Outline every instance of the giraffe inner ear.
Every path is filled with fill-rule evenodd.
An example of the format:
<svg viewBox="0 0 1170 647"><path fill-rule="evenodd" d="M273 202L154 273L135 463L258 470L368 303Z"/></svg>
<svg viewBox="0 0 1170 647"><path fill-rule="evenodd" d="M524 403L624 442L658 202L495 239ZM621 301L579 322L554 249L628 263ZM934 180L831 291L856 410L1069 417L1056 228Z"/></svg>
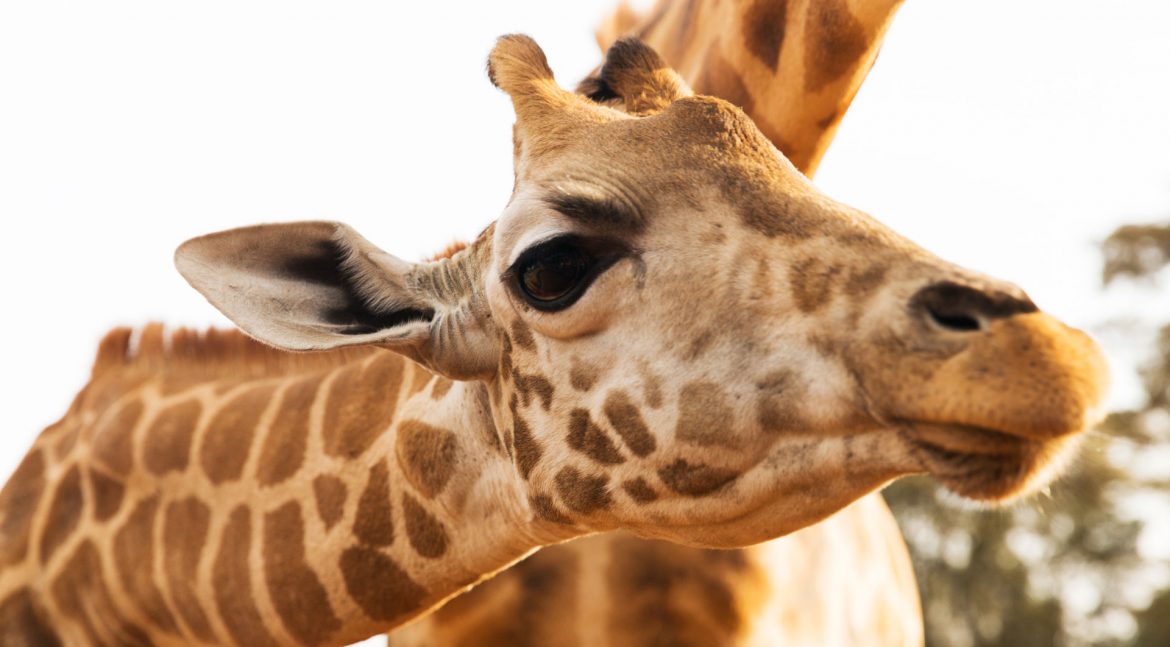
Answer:
<svg viewBox="0 0 1170 647"><path fill-rule="evenodd" d="M615 104L633 114L652 114L664 109L675 100L691 96L693 92L679 74L672 69L658 53L635 36L617 40L608 50L604 64L596 74L585 79L577 88L578 92L599 103Z"/></svg>
<svg viewBox="0 0 1170 647"><path fill-rule="evenodd" d="M328 222L302 222L254 226L212 234L187 241L176 251L175 262L181 274L217 308L249 334L266 343L289 350L317 350L369 343L407 344L427 338L435 312L433 304L409 284L414 266L380 250L344 224Z"/></svg>

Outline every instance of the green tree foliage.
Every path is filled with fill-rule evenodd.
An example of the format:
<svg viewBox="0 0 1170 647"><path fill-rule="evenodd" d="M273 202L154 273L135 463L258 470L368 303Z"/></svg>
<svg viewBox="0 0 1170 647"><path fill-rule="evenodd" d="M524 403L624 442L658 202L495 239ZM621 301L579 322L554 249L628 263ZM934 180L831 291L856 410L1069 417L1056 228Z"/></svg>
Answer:
<svg viewBox="0 0 1170 647"><path fill-rule="evenodd" d="M1149 361L1141 371L1147 401L1141 409L1113 413L1088 438L1078 460L1064 477L1044 492L1018 504L998 509L978 509L957 500L926 479L906 479L885 492L907 538L919 577L929 647L1032 646L1170 646L1170 546L1149 527L1148 510L1159 509L1170 516L1170 326L1161 327ZM1170 225L1128 225L1117 230L1103 243L1105 285L1123 276L1152 282L1159 293L1154 276L1170 262Z"/></svg>

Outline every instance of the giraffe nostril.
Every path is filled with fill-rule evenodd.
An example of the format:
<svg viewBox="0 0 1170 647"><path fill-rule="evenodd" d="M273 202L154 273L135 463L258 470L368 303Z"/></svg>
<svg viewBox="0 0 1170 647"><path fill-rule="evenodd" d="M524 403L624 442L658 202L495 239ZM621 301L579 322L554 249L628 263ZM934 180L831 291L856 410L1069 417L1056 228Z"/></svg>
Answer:
<svg viewBox="0 0 1170 647"><path fill-rule="evenodd" d="M1002 289L982 289L949 281L943 281L922 288L911 300L911 307L932 324L944 330L954 332L975 332L985 329L990 321L1035 311L1036 307L1025 297L1016 295Z"/></svg>
<svg viewBox="0 0 1170 647"><path fill-rule="evenodd" d="M954 314L941 312L931 307L927 306L926 311L932 321L939 326L946 329L959 332L967 332L981 330L982 326L979 320L975 317L964 314Z"/></svg>

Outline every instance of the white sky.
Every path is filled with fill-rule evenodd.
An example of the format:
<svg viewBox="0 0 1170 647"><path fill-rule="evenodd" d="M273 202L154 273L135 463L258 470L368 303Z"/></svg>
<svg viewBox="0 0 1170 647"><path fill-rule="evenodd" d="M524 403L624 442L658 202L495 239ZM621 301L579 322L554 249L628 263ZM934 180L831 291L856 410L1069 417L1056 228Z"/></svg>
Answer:
<svg viewBox="0 0 1170 647"><path fill-rule="evenodd" d="M0 284L4 301L0 338L6 340L0 394L6 422L0 441L0 480L13 468L38 431L61 415L85 380L98 340L109 327L158 320L191 326L225 322L173 270L170 258L175 246L192 235L263 221L323 218L344 220L396 255L416 260L456 238L470 238L499 213L511 189L510 104L484 77L484 60L496 35L522 30L538 38L563 84L572 85L599 60L591 30L614 0L498 2L173 2L7 0L0 4ZM1084 328L1119 319L1170 320L1168 293L1128 286L1100 294L1097 242L1121 222L1170 218L1170 1L988 0L979 3L908 0L891 30L878 63L850 111L816 181L831 195L869 212L945 258L1022 284L1042 307ZM1115 404L1136 404L1138 393L1130 365L1143 351L1140 334L1102 337L1115 361Z"/></svg>

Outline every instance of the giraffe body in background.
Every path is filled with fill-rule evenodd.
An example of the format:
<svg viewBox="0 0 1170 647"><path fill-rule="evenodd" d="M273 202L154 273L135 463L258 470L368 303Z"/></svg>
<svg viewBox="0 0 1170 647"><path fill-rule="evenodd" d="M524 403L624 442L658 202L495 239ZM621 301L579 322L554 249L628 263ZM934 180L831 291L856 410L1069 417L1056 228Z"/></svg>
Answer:
<svg viewBox="0 0 1170 647"><path fill-rule="evenodd" d="M660 0L645 16L632 11L625 2L605 20L597 32L597 40L603 51L622 36L634 34L656 50L698 93L722 98L742 108L795 166L810 177L814 175L846 111L876 59L883 38L903 0L740 0L732 2L713 0Z"/></svg>
<svg viewBox="0 0 1170 647"><path fill-rule="evenodd" d="M597 87L639 109L618 111L559 88L540 48L525 36L501 38L489 58L489 76L514 105L516 189L504 213L469 247L435 263L411 264L392 256L337 222L259 225L196 238L179 247L175 263L188 281L251 336L288 351L325 351L317 358L278 352L230 332L207 336L114 333L102 346L92 380L63 420L40 437L0 500L0 612L6 644L344 644L404 624L538 548L595 532L614 530L705 548L743 547L814 524L901 475L928 472L959 495L994 502L1042 484L1096 414L1106 383L1101 353L1088 337L1040 312L1018 288L941 261L868 217L820 194L731 103L693 94L650 48L630 39L611 47Z"/></svg>

